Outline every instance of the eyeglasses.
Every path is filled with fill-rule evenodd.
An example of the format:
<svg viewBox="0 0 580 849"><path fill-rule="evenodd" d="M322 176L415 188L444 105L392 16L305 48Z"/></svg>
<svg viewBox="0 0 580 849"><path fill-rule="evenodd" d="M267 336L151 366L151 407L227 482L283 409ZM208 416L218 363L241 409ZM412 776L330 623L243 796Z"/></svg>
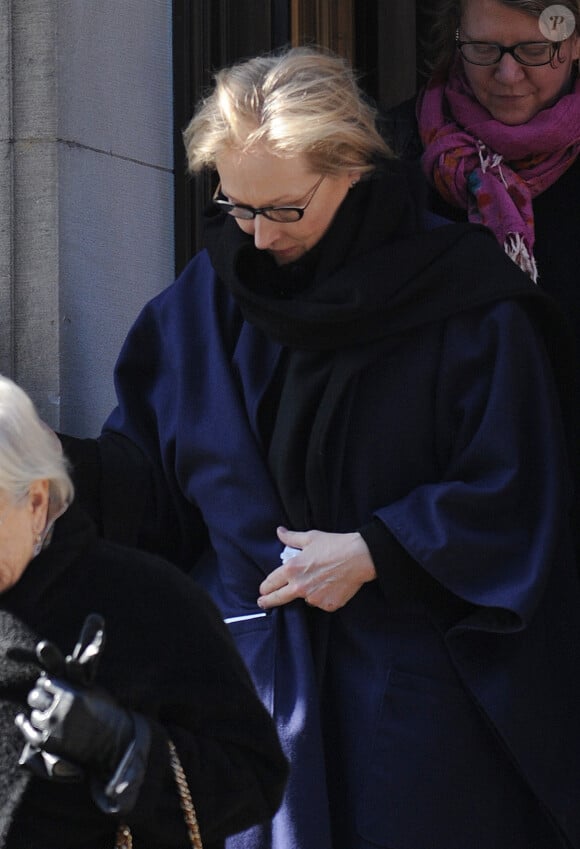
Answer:
<svg viewBox="0 0 580 849"><path fill-rule="evenodd" d="M260 208L255 208L249 205L232 203L223 197L219 197L221 190L221 181L218 185L212 199L219 208L236 218L247 220L253 220L258 215L262 215L272 221L280 223L290 223L300 221L326 175L322 175L308 194L306 202L302 207L286 206L268 206Z"/></svg>
<svg viewBox="0 0 580 849"><path fill-rule="evenodd" d="M558 51L562 42L542 42L538 41L520 42L511 46L504 46L497 43L478 41L461 41L459 37L459 30L456 30L456 45L462 56L469 63L482 66L490 66L499 63L505 53L509 54L519 63L525 66L535 67L550 64Z"/></svg>

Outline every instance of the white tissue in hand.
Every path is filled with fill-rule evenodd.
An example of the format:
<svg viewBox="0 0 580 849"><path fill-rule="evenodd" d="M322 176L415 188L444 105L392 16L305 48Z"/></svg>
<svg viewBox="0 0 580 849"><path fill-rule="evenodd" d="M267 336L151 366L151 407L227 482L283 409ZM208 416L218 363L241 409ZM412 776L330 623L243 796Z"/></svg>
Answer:
<svg viewBox="0 0 580 849"><path fill-rule="evenodd" d="M280 559L284 565L286 561L300 553L301 549L295 548L286 545L280 555Z"/></svg>

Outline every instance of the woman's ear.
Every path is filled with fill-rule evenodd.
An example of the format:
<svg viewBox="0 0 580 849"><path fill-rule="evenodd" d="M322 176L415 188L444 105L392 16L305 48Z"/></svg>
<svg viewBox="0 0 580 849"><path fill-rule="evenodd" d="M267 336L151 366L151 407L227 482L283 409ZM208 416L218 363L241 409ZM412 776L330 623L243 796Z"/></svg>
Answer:
<svg viewBox="0 0 580 849"><path fill-rule="evenodd" d="M350 185L350 188L354 188L358 183L360 181L361 175L359 171L348 171L348 177Z"/></svg>
<svg viewBox="0 0 580 849"><path fill-rule="evenodd" d="M28 504L32 520L32 527L35 534L42 534L46 527L48 519L49 497L49 483L48 479L37 479L32 482L29 487L28 498Z"/></svg>

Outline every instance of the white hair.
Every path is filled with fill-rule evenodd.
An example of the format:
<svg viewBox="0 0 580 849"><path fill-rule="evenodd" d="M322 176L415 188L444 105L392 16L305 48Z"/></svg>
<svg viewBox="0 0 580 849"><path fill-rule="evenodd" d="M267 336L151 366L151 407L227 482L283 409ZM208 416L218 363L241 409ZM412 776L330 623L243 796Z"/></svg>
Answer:
<svg viewBox="0 0 580 849"><path fill-rule="evenodd" d="M0 489L12 499L17 500L25 495L33 481L46 478L49 482L52 509L59 511L73 500L74 490L60 442L54 433L39 417L32 402L26 393L9 378L0 375Z"/></svg>

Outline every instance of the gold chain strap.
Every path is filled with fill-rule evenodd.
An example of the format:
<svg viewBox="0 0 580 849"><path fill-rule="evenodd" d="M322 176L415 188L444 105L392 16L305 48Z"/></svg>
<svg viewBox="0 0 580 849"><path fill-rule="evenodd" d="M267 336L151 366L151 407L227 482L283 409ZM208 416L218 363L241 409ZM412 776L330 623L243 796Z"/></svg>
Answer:
<svg viewBox="0 0 580 849"><path fill-rule="evenodd" d="M191 844L194 849L203 849L200 831L194 806L185 774L173 742L168 740L170 760L180 797L180 801ZM120 825L116 835L115 849L133 849L132 835L129 827L125 825Z"/></svg>
<svg viewBox="0 0 580 849"><path fill-rule="evenodd" d="M194 806L185 774L173 742L169 740L170 759L180 796L180 800L191 843L193 849L203 849L200 831Z"/></svg>
<svg viewBox="0 0 580 849"><path fill-rule="evenodd" d="M132 835L129 827L125 825L119 825L116 835L115 849L132 849L133 845L132 839Z"/></svg>

